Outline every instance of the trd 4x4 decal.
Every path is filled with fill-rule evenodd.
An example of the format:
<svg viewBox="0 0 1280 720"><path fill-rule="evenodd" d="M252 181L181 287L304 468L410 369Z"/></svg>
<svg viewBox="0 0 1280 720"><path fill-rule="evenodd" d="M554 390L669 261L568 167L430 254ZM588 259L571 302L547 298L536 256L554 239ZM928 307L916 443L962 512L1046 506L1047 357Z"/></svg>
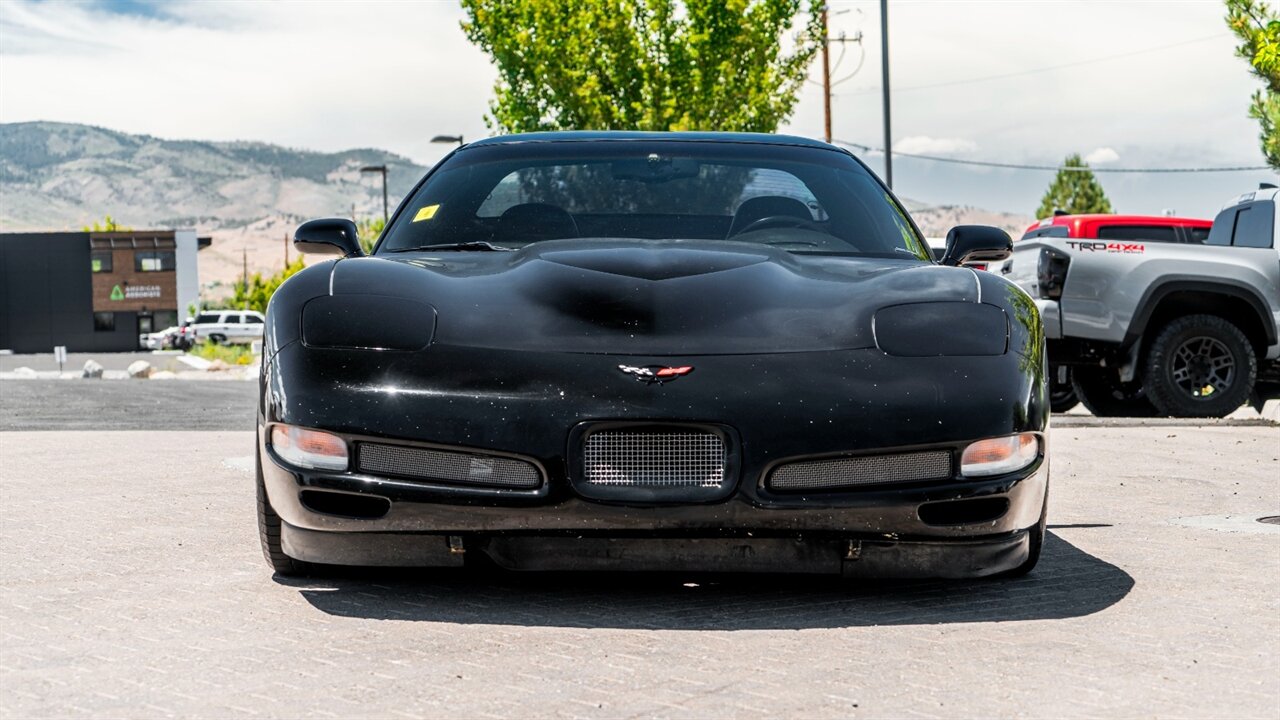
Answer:
<svg viewBox="0 0 1280 720"><path fill-rule="evenodd" d="M1138 243L1123 243L1095 241L1069 241L1066 242L1068 247L1083 251L1096 251L1114 253L1124 253L1128 254L1141 253L1145 253L1145 245Z"/></svg>

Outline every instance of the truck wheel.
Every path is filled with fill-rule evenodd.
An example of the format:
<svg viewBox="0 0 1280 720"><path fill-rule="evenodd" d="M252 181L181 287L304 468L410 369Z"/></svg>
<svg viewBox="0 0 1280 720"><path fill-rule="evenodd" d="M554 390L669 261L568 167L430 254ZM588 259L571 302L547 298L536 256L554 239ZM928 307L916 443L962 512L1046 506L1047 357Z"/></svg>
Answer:
<svg viewBox="0 0 1280 720"><path fill-rule="evenodd" d="M1157 412L1146 396L1142 383L1137 380L1125 383L1120 382L1116 369L1104 367L1075 367L1072 371L1073 386L1080 400L1090 412L1099 417L1153 417Z"/></svg>
<svg viewBox="0 0 1280 720"><path fill-rule="evenodd" d="M222 344L226 342L226 338L224 335L215 333L209 336L209 343L216 345Z"/></svg>
<svg viewBox="0 0 1280 720"><path fill-rule="evenodd" d="M1079 404L1079 398L1074 389L1069 369L1066 382L1058 382L1058 368L1050 366L1049 396L1052 413L1064 413Z"/></svg>
<svg viewBox="0 0 1280 720"><path fill-rule="evenodd" d="M281 520L272 507L266 493L261 464L260 449L255 448L256 489L257 493L257 518L260 540L264 558L276 573L283 576L298 576L314 574L318 566L291 558L283 552L281 544Z"/></svg>
<svg viewBox="0 0 1280 720"><path fill-rule="evenodd" d="M1147 360L1145 387L1151 402L1162 414L1178 417L1222 417L1239 408L1248 398L1256 379L1257 361L1252 347L1245 335L1229 321L1214 315L1192 315L1173 320L1161 330L1151 345Z"/></svg>

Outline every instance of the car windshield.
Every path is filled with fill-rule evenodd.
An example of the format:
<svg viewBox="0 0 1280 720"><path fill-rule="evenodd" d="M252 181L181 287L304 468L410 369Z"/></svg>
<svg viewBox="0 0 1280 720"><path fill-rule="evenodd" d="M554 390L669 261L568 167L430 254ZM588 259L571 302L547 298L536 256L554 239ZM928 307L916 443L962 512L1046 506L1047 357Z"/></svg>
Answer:
<svg viewBox="0 0 1280 720"><path fill-rule="evenodd" d="M377 254L427 249L452 250L506 250L548 240L575 240L585 243L607 239L680 240L724 240L765 245L796 253L852 255L929 259L928 249L901 207L864 167L843 153L825 149L752 143L704 142L562 141L486 144L465 148L454 154L421 185L399 211L376 249Z"/></svg>

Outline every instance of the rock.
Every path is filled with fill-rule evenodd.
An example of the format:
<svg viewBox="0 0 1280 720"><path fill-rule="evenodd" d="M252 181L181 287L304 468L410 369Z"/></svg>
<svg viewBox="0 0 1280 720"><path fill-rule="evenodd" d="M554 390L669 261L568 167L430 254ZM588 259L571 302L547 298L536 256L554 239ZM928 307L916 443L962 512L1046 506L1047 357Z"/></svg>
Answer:
<svg viewBox="0 0 1280 720"><path fill-rule="evenodd" d="M99 363L91 359L85 363L81 376L83 378L101 379L103 377L104 367Z"/></svg>
<svg viewBox="0 0 1280 720"><path fill-rule="evenodd" d="M38 377L38 372L31 368L23 366L13 369L13 375L18 378L29 379L34 379Z"/></svg>
<svg viewBox="0 0 1280 720"><path fill-rule="evenodd" d="M176 379L177 375L173 372L169 371L160 371L153 373L150 377L151 380L167 380Z"/></svg>
<svg viewBox="0 0 1280 720"><path fill-rule="evenodd" d="M221 359L216 359L211 362L207 368L207 371L214 372L226 371L230 369L230 365Z"/></svg>
<svg viewBox="0 0 1280 720"><path fill-rule="evenodd" d="M134 378L145 379L150 377L154 371L153 367L147 361L139 360L130 364L126 370L130 378Z"/></svg>

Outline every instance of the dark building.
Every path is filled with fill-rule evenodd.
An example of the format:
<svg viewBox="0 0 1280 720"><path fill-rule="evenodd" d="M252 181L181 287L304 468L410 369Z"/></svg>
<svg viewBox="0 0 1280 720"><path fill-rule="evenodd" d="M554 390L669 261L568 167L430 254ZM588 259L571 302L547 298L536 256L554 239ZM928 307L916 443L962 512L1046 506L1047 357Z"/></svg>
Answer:
<svg viewBox="0 0 1280 720"><path fill-rule="evenodd" d="M185 318L187 305L198 302L199 290L196 255L199 248L209 245L208 238L196 238L193 231L156 230L120 232L0 233L0 348L18 353L51 352L56 345L65 345L69 351L127 351L139 348L139 335L168 328Z"/></svg>

